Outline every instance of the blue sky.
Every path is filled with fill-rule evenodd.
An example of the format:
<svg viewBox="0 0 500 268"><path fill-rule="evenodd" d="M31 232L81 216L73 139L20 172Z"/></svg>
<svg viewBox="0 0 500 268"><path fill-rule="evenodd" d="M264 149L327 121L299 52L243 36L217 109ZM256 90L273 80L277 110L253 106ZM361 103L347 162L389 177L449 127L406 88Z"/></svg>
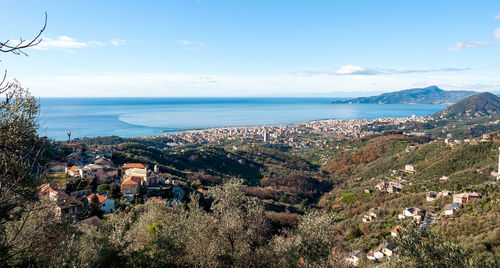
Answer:
<svg viewBox="0 0 500 268"><path fill-rule="evenodd" d="M28 50L29 56L1 55L0 68L8 69L9 77L18 79L32 91L35 96L83 97L102 96L355 96L433 85L452 90L500 91L500 1L228 1L209 0L161 1L42 1L0 0L1 40L24 38L29 39L43 24L44 12L48 12L48 25L41 44L35 49Z"/></svg>

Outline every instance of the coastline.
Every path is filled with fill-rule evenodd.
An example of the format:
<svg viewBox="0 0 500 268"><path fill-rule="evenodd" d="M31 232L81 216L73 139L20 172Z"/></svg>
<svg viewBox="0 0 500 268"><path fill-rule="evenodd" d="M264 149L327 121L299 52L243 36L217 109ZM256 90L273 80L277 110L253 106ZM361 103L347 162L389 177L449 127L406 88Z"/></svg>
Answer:
<svg viewBox="0 0 500 268"><path fill-rule="evenodd" d="M121 99L116 99L115 105L107 106L102 106L103 100L97 98L98 106L85 99L81 104L74 100L70 103L59 102L54 107L47 103L42 107L43 116L40 128L40 135L57 140L66 140L66 133L71 131L74 138L116 136L132 138L137 137L160 136L166 134L174 134L178 132L205 131L210 129L227 128L242 128L291 125L317 121L338 119L345 120L358 120L394 117L425 116L432 114L444 108L444 105L390 105L370 104L354 105L350 104L340 105L334 105L327 103L324 98L313 101L302 102L298 99L239 99L239 103L232 102L228 103L221 102L215 103L206 102L200 103L177 103L173 105L161 103L139 105L136 103L132 105L128 99L123 104Z"/></svg>

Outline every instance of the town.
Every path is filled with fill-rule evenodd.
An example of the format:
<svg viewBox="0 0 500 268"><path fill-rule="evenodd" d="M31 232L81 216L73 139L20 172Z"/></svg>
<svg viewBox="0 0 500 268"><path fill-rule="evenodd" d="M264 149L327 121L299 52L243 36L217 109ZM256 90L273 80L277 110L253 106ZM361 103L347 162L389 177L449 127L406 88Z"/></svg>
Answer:
<svg viewBox="0 0 500 268"><path fill-rule="evenodd" d="M170 138L174 141L166 145L171 146L177 146L184 145L188 143L198 143L216 142L226 140L245 140L255 142L259 141L274 144L281 144L297 148L306 148L315 145L317 141L313 141L307 136L308 134L325 135L330 138L338 139L347 138L359 138L380 133L380 131L363 130L367 126L376 123L381 123L391 125L403 125L408 122L416 122L425 123L430 118L426 117L417 117L413 116L408 118L385 118L354 120L345 120L335 119L312 121L280 126L251 126L233 127L215 128L200 130L190 130L172 134L166 133L165 137ZM411 134L421 135L422 133L413 133ZM153 138L159 137L155 135Z"/></svg>

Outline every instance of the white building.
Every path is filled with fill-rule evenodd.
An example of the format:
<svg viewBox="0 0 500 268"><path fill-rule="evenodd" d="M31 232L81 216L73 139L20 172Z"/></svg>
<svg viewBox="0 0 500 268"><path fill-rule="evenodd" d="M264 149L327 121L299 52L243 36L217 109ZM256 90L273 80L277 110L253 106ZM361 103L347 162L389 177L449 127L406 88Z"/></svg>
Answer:
<svg viewBox="0 0 500 268"><path fill-rule="evenodd" d="M270 136L268 132L266 132L268 131L264 132L263 137L264 142L266 142L270 141Z"/></svg>
<svg viewBox="0 0 500 268"><path fill-rule="evenodd" d="M452 208L452 204L446 204L444 208L444 215L449 216L453 215L454 211L453 206Z"/></svg>
<svg viewBox="0 0 500 268"><path fill-rule="evenodd" d="M114 200L107 197L107 196L96 194L92 194L87 197L88 199L89 206L94 196L97 196L100 209L106 214L113 212L115 207L115 202Z"/></svg>
<svg viewBox="0 0 500 268"><path fill-rule="evenodd" d="M346 262L353 266L358 267L361 256L362 255L361 251L354 251L346 260Z"/></svg>
<svg viewBox="0 0 500 268"><path fill-rule="evenodd" d="M407 172L414 173L415 171L415 167L413 165L409 164L408 164L406 165L405 166L405 171Z"/></svg>

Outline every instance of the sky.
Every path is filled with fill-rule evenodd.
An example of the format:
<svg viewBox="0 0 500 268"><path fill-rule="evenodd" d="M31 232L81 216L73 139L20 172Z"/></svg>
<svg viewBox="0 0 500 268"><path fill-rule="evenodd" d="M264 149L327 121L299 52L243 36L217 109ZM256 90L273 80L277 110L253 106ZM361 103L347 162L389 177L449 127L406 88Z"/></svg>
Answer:
<svg viewBox="0 0 500 268"><path fill-rule="evenodd" d="M82 0L62 1L50 0L42 1L0 0L0 41L33 38L43 25L44 13L48 13L48 23L39 45L25 51L30 56L0 55L0 70L7 69L9 79L17 79L37 97L332 97L363 96L398 90L435 85L446 90L500 91L500 0L466 1L388 1L359 0L347 1L270 1L266 0L238 1L207 0L159 1L100 1Z"/></svg>

